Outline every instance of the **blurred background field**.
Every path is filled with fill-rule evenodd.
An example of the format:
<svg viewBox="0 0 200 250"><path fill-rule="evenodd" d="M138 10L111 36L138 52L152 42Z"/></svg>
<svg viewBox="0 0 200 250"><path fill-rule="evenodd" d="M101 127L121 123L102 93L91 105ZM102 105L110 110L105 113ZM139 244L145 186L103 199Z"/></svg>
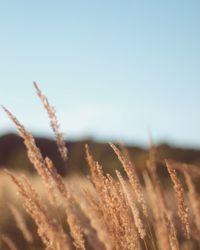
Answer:
<svg viewBox="0 0 200 250"><path fill-rule="evenodd" d="M116 169L123 169L117 159L113 154L111 149L108 143L99 142L89 139L78 141L65 141L69 152L69 158L66 168L59 155L55 141L46 137L35 137L37 145L41 150L42 154L51 158L55 162L59 172L64 176L76 173L88 174L88 169L85 152L85 144L90 145L95 159L101 163L106 172L111 173ZM23 140L16 134L7 134L0 136L0 168L4 169L5 165L8 169L17 170L23 170L27 172L34 173L34 170L28 158L25 146L24 147ZM158 161L160 162L159 172L164 174L165 168L161 166L165 159L172 159L184 163L193 164L200 167L200 149L195 149L165 144L156 145ZM131 144L126 146L133 161L139 173L145 168L149 155L149 151L148 147L143 147Z"/></svg>

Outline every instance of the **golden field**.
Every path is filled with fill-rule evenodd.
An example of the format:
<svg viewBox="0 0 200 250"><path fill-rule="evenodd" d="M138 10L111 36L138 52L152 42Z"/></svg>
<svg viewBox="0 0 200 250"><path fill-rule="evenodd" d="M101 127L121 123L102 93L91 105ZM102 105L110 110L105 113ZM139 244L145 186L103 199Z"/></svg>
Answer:
<svg viewBox="0 0 200 250"><path fill-rule="evenodd" d="M0 235L1 249L32 249L53 249L57 250L74 249L81 249L113 250L121 249L125 250L156 249L170 250L181 249L200 249L200 203L198 190L196 184L200 177L199 168L193 165L181 163L167 159L162 163L168 172L168 176L164 180L160 178L157 169L159 162L157 158L156 146L151 145L148 158L143 168L142 173L138 174L136 166L131 161L128 150L123 146L116 146L110 142L110 148L122 166L123 171L113 170L113 175L108 174L103 171L101 164L94 159L91 148L85 145L85 154L90 172L89 176L83 175L71 175L64 178L58 173L56 162L52 162L51 158L44 157L37 146L33 137L9 110L3 108L16 126L19 133L24 141L29 159L38 174L31 175L26 172L14 172L6 169L0 172L0 206L1 212ZM56 116L55 111L46 98L35 83L36 90L48 114L60 154L67 169L68 153Z"/></svg>

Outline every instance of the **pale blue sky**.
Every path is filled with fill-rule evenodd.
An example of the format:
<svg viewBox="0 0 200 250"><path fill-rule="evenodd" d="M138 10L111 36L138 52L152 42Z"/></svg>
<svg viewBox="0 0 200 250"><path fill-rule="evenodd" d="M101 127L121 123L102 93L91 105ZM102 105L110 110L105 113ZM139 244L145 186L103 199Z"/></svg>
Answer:
<svg viewBox="0 0 200 250"><path fill-rule="evenodd" d="M66 1L45 1L10 1L0 1L0 103L9 108L27 128L37 134L51 135L51 131L48 125L48 120L43 109L33 90L32 81L35 80L47 95L57 110L61 126L67 138L77 138L88 136L105 140L115 139L129 142L148 143L148 129L151 129L155 142L167 141L182 145L200 146L200 16L200 1L108 1ZM14 132L14 127L1 110L0 115L0 133L10 130Z"/></svg>

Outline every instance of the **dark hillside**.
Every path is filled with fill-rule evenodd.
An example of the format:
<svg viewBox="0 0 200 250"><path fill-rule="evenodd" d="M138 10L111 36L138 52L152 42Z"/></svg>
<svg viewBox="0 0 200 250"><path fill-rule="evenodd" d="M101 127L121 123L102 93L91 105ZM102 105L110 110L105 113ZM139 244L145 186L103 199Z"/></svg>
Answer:
<svg viewBox="0 0 200 250"><path fill-rule="evenodd" d="M87 173L87 164L85 160L85 156L84 145L88 143L95 158L97 160L103 165L104 169L108 172L112 172L113 167L117 168L121 168L120 164L110 148L108 144L104 143L95 142L90 140L86 140L73 142L68 141L66 144L69 151L69 157L68 162L66 168L64 165L59 155L56 145L55 141L45 138L36 138L36 142L41 151L44 156L49 156L53 161L58 169L60 173L65 174L65 169L70 173L74 171L79 171ZM28 170L32 172L34 171L27 157L25 147L21 138L14 134L7 134L0 137L0 166L2 167L6 166L10 168L17 169L24 169ZM177 160L183 162L195 164L200 166L200 150L196 150L192 149L172 147L166 144L162 144L157 147L157 151L159 159L162 160L166 158ZM134 146L128 146L128 150L133 161L140 171L144 166L148 157L148 150Z"/></svg>

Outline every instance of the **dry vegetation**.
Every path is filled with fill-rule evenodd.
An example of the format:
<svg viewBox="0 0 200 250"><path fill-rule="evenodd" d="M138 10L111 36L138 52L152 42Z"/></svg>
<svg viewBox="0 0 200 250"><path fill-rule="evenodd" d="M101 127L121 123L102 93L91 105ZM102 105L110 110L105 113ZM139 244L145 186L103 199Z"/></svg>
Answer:
<svg viewBox="0 0 200 250"><path fill-rule="evenodd" d="M113 144L109 144L113 151L113 157L118 157L127 176L117 171L115 177L102 172L102 167L93 157L88 145L85 145L86 157L90 171L90 177L72 176L63 178L59 175L53 162L47 157L43 157L33 137L7 109L3 108L15 125L24 141L29 159L38 173L39 177L10 172L6 170L0 173L0 199L1 212L0 239L1 249L35 249L49 249L59 250L76 249L80 250L89 249L102 250L155 249L173 250L182 249L200 249L200 205L199 196L192 179L200 177L198 168L188 165L166 160L165 165L171 179L171 186L167 188L162 186L157 172L156 148L152 145L149 151L149 158L142 179L137 175L137 171L129 156L128 152L123 146L118 147ZM65 146L64 138L60 130L55 111L36 84L34 83L37 93L43 104L48 114L60 154L67 167L68 152ZM16 195L16 189L20 195Z"/></svg>

